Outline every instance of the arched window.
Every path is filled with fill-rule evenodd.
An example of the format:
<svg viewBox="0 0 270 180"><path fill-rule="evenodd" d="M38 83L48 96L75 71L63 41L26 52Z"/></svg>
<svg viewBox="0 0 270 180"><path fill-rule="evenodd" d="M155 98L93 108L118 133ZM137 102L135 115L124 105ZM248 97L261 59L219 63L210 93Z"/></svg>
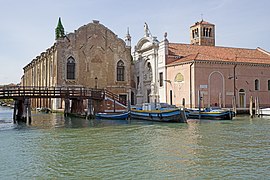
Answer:
<svg viewBox="0 0 270 180"><path fill-rule="evenodd" d="M147 64L147 72L149 76L148 75L150 81L151 79L152 81L152 69L151 64L149 61Z"/></svg>
<svg viewBox="0 0 270 180"><path fill-rule="evenodd" d="M203 31L203 35L205 38L206 34L206 30L204 26Z"/></svg>
<svg viewBox="0 0 270 180"><path fill-rule="evenodd" d="M259 90L259 80L257 78L255 81L255 90Z"/></svg>
<svg viewBox="0 0 270 180"><path fill-rule="evenodd" d="M124 81L124 74L125 70L124 63L122 60L119 60L117 64L117 81Z"/></svg>
<svg viewBox="0 0 270 180"><path fill-rule="evenodd" d="M199 32L197 27L196 32L196 37L199 37Z"/></svg>
<svg viewBox="0 0 270 180"><path fill-rule="evenodd" d="M67 79L74 80L75 78L75 59L73 57L69 57L67 61L67 70L66 68L67 72Z"/></svg>

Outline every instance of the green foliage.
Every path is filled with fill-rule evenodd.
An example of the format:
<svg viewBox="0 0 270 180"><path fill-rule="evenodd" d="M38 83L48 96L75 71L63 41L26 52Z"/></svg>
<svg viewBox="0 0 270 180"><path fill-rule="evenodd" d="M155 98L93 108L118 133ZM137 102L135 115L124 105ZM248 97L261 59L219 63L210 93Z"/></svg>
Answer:
<svg viewBox="0 0 270 180"><path fill-rule="evenodd" d="M61 22L61 18L59 17L58 23L56 28L55 31L56 40L65 36L64 29L64 28Z"/></svg>

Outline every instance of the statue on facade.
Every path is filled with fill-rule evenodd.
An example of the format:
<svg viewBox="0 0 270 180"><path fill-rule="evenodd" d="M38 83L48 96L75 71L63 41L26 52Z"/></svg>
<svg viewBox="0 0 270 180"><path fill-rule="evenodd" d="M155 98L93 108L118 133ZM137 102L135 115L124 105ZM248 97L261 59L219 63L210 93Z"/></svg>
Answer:
<svg viewBox="0 0 270 180"><path fill-rule="evenodd" d="M145 37L149 37L149 28L147 23L145 21L144 27Z"/></svg>
<svg viewBox="0 0 270 180"><path fill-rule="evenodd" d="M164 40L167 40L167 32L165 32L164 35Z"/></svg>

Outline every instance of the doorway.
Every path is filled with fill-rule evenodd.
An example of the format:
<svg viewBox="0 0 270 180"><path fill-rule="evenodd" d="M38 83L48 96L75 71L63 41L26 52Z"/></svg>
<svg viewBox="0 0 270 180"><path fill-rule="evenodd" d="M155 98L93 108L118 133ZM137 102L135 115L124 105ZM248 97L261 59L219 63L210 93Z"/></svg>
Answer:
<svg viewBox="0 0 270 180"><path fill-rule="evenodd" d="M245 108L246 106L246 94L244 89L240 89L239 92L239 107L241 108Z"/></svg>

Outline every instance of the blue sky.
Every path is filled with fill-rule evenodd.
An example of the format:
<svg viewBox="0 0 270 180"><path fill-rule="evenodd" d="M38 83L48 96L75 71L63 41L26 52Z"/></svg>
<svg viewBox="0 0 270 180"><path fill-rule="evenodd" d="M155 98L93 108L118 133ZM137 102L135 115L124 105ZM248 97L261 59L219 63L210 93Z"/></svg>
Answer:
<svg viewBox="0 0 270 180"><path fill-rule="evenodd" d="M125 38L128 26L132 37L132 43L133 47L143 35L144 31L143 26L146 21L148 24L151 32L153 36L157 36L160 41L166 31L170 42L189 43L189 27L197 21L201 20L201 14L203 14L203 19L216 25L216 45L221 46L247 48L253 48L260 47L270 52L270 25L269 21L270 13L269 9L270 5L270 0L161 0L55 0L48 0L44 1L30 0L0 0L0 19L1 25L0 32L1 36L0 45L0 84L18 83L23 73L23 67L42 52L53 45L55 37L55 27L60 16L66 32L72 32L81 26L90 23L93 19L98 20L121 38Z"/></svg>

